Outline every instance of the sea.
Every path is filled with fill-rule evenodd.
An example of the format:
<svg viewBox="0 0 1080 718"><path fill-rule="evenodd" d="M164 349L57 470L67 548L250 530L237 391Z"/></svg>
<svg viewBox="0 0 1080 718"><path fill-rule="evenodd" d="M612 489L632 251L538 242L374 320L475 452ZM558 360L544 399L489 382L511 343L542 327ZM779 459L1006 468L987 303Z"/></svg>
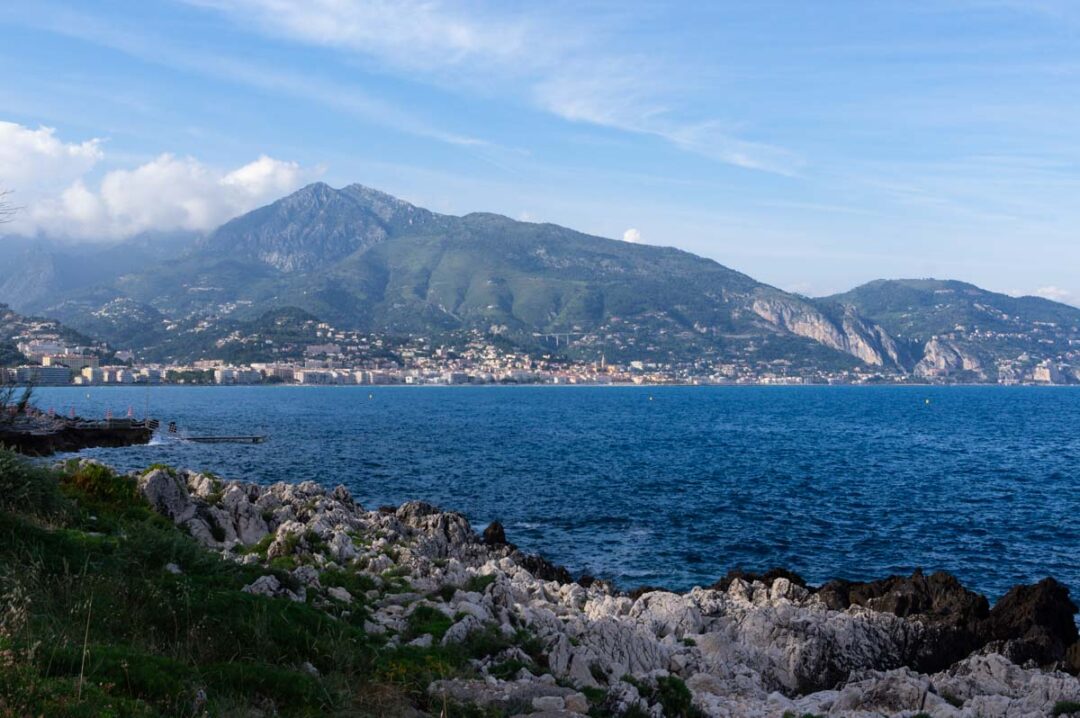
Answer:
<svg viewBox="0 0 1080 718"><path fill-rule="evenodd" d="M315 481L330 487L342 484L368 509L421 499L464 514L478 531L495 519L503 523L509 541L571 569L612 581L622 589L648 585L680 590L710 585L730 569L763 570L780 565L816 584L832 578L871 579L923 569L949 571L993 601L1015 584L1054 575L1080 597L1080 389L1063 387L609 387L503 386L433 387L46 387L36 391L39 405L91 417L149 414L177 425L180 435L260 434L268 438L262 445L201 444L160 436L149 445L82 452L128 471L161 462L259 483Z"/></svg>

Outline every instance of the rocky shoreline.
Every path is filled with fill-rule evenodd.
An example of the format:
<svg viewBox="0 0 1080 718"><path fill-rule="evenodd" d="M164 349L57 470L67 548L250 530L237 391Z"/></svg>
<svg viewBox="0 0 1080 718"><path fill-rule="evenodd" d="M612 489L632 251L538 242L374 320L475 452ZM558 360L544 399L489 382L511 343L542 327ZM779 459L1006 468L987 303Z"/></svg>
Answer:
<svg viewBox="0 0 1080 718"><path fill-rule="evenodd" d="M759 575L733 572L712 586L680 594L646 587L626 594L605 582L581 576L576 582L565 569L514 548L497 523L478 535L463 516L419 501L367 511L342 486L329 490L313 482L267 486L219 479L192 471L155 468L137 476L139 489L156 511L229 560L266 567L267 573L243 590L340 610L366 611L365 630L391 646L429 647L494 636L492 653L475 660L476 677L434 681L427 689L432 701L475 706L505 715L571 716L591 712L607 715L805 716L932 716L936 718L1059 716L1080 708L1080 647L1069 590L1052 579L1014 588L993 606L946 573L916 574L865 583L833 582L814 588L782 569ZM351 575L349 583L329 578Z"/></svg>
<svg viewBox="0 0 1080 718"><path fill-rule="evenodd" d="M55 453L74 452L87 448L104 447L122 447L149 443L153 436L154 430L148 422L129 419L113 419L98 421L39 416L31 418L19 417L19 421L0 425L0 444L28 456L48 456Z"/></svg>

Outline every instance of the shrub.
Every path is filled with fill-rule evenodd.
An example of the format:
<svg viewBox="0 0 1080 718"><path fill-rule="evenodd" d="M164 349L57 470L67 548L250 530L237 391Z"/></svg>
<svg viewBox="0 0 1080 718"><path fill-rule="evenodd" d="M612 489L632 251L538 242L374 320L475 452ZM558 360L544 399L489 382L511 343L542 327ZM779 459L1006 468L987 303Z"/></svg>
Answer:
<svg viewBox="0 0 1080 718"><path fill-rule="evenodd" d="M467 592L471 592L484 593L487 587L491 585L497 578L493 575L474 575L467 580L463 588Z"/></svg>
<svg viewBox="0 0 1080 718"><path fill-rule="evenodd" d="M513 680L523 668L527 669L535 673L536 669L534 665L515 659L510 659L491 666L488 671L490 675L498 679L507 680Z"/></svg>
<svg viewBox="0 0 1080 718"><path fill-rule="evenodd" d="M1059 701L1054 706L1052 710L1052 715L1056 718L1060 716L1065 716L1080 712L1080 702L1072 701Z"/></svg>
<svg viewBox="0 0 1080 718"><path fill-rule="evenodd" d="M657 678L657 690L656 699L664 709L664 715L673 718L689 718L704 717L703 712L692 704L692 694L683 681L674 675Z"/></svg>
<svg viewBox="0 0 1080 718"><path fill-rule="evenodd" d="M353 571L349 571L338 569L332 569L321 572L320 581L323 586L330 587L339 587L348 590L355 598L362 599L365 593L376 588L375 580L370 576Z"/></svg>
<svg viewBox="0 0 1080 718"><path fill-rule="evenodd" d="M258 542L252 545L241 548L241 554L253 554L265 558L268 548L273 542L275 538L274 534L267 534L261 538Z"/></svg>
<svg viewBox="0 0 1080 718"><path fill-rule="evenodd" d="M438 610L429 606L417 606L407 618L407 626L406 639L411 640L426 634L431 634L435 642L441 641L446 632L453 624L453 619Z"/></svg>
<svg viewBox="0 0 1080 718"><path fill-rule="evenodd" d="M441 598L443 602L450 602L457 590L457 588L450 584L444 584L435 592L430 596Z"/></svg>
<svg viewBox="0 0 1080 718"><path fill-rule="evenodd" d="M63 477L63 483L79 491L87 497L103 503L121 508L144 503L138 489L137 481L132 477L119 475L104 465L93 463L85 463Z"/></svg>
<svg viewBox="0 0 1080 718"><path fill-rule="evenodd" d="M13 451L0 447L0 510L23 512L43 517L55 514L63 509L64 503L60 493L56 475L52 472L32 463Z"/></svg>

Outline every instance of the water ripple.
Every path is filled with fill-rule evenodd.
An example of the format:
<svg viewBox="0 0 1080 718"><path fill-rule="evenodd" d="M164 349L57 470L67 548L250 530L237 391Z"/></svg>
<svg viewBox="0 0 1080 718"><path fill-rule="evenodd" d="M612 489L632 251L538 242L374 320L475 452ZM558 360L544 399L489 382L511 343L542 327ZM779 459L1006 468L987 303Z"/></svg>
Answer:
<svg viewBox="0 0 1080 718"><path fill-rule="evenodd" d="M709 584L733 566L756 570L782 564L817 582L834 577L876 577L917 567L950 570L973 587L995 598L1014 583L1055 575L1080 594L1080 390L1036 388L815 387L797 388L378 388L371 402L368 388L141 388L39 389L42 400L64 412L72 405L82 414L101 415L150 402L152 413L192 432L266 432L272 439L261 446L165 444L89 452L127 469L160 461L214 471L227 478L343 483L371 507L421 498L464 512L474 523L503 520L512 541L569 566L628 585L647 583L679 588Z"/></svg>

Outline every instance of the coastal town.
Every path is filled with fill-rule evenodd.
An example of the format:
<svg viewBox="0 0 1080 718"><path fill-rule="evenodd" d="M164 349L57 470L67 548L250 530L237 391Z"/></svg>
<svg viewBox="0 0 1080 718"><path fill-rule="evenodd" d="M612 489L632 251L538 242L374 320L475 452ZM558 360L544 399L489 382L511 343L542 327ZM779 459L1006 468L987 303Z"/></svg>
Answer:
<svg viewBox="0 0 1080 718"><path fill-rule="evenodd" d="M762 361L749 357L719 362L708 358L676 363L637 360L610 361L603 355L592 361L574 360L555 353L537 354L508 348L477 332L452 345L421 337L398 339L338 331L325 324L318 325L318 343L288 347L283 358L266 361L237 362L224 357L199 359L187 362L147 362L130 351L110 351L101 344L86 346L67 343L57 333L40 333L15 345L26 361L0 369L2 382L43 386L155 385L159 384L212 385L298 384L305 385L434 385L535 384L572 385L704 385L901 384L952 383L962 379L947 371L908 373L868 365L829 371L814 367L795 367L785 360ZM1066 363L1027 360L999 367L997 384L1080 384L1080 375Z"/></svg>
<svg viewBox="0 0 1080 718"><path fill-rule="evenodd" d="M499 384L621 385L930 384L977 383L1052 385L1080 384L1080 341L1073 328L1037 323L1028 333L1007 335L957 326L953 332L934 336L919 349L923 358L914 364L875 364L836 354L832 360L799 359L798 353L769 351L768 337L721 350L705 347L695 353L662 351L660 341L634 342L640 332L613 329L515 337L503 326L453 331L439 335L391 334L340 328L295 309L285 309L249 323L231 322L228 313L198 318L166 327L167 340L150 346L136 341L123 347L77 332L53 319L26 317L0 304L0 362L0 383L45 386L153 385L160 384L211 385L293 384L308 385L466 385Z"/></svg>

